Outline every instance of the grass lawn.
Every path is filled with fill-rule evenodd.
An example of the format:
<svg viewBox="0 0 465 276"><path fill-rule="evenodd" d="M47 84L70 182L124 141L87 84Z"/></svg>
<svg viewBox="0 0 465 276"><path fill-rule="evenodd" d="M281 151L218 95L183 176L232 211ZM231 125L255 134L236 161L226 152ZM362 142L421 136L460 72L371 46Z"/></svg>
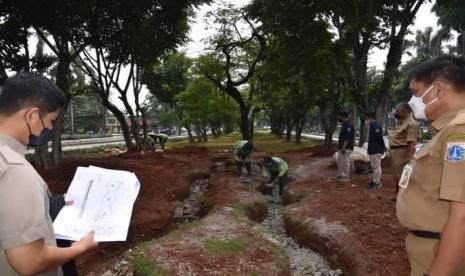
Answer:
<svg viewBox="0 0 465 276"><path fill-rule="evenodd" d="M300 145L296 144L294 140L286 143L285 138L279 138L266 132L254 132L254 145L256 150L258 150L273 153L284 152L284 151L300 149L322 144L323 141L302 138ZM213 151L225 149L231 150L235 142L242 139L242 135L238 132L237 132L216 138L210 137L208 142L199 142L189 143L188 139L174 142L169 142L165 145L167 149L184 147L189 146L198 146L205 147Z"/></svg>

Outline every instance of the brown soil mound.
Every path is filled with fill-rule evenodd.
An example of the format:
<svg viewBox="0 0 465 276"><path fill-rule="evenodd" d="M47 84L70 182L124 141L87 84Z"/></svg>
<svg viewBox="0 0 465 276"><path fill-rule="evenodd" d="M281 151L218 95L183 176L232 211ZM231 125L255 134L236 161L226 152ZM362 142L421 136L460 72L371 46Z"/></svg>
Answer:
<svg viewBox="0 0 465 276"><path fill-rule="evenodd" d="M300 200L300 202L289 205L289 211L286 216L286 227L289 233L301 243L327 255L330 261L335 263L350 275L408 275L409 269L404 242L406 231L399 224L395 215L395 206L386 200L395 194L394 183L391 168L383 165L383 188L373 191L366 190L366 185L371 179L371 174L365 175L352 174L350 182L335 182L332 178L337 172L327 166L329 159L314 158L296 166L292 169L295 175L302 176L298 169L307 167L306 173L310 176L290 184L285 192L285 200L290 203ZM340 229L344 227L348 232L341 231L334 233L334 229Z"/></svg>
<svg viewBox="0 0 465 276"><path fill-rule="evenodd" d="M274 244L255 233L250 224L244 223L232 207L223 207L217 209L206 217L198 224L191 225L175 231L169 235L147 246L147 248L133 257L133 261L136 265L135 272L137 273L145 268L137 267L137 263L141 263L140 259L149 261L152 266L151 271L157 269L163 273L170 275L290 275L290 266L286 254L279 250Z"/></svg>
<svg viewBox="0 0 465 276"><path fill-rule="evenodd" d="M52 193L65 193L78 166L87 166L92 165L112 169L126 170L135 172L141 183L141 188L133 210L127 241L123 242L102 243L97 251L86 254L77 260L79 270L82 275L88 275L91 271L96 275L107 270L109 265L117 260L123 252L133 247L141 241L147 241L166 233L174 227L173 220L174 208L173 201L182 200L189 195L190 185L194 180L208 176L211 156L206 151L194 151L184 152L178 150L173 153L168 152L162 153L153 153L142 154L138 152L126 153L118 158L113 158L65 162L57 169L39 172L49 185Z"/></svg>
<svg viewBox="0 0 465 276"><path fill-rule="evenodd" d="M394 195L394 185L389 160L383 161L383 188L369 192L365 187L372 175L353 175L352 182L336 183L332 179L336 171L329 167L329 159L320 156L330 156L334 150L328 151L321 146L308 149L277 154L289 162L289 176L295 180L286 187L284 201L290 204L286 209L286 229L300 242L325 254L348 274L361 275L408 275L408 262L404 247L405 230L400 227L395 216L395 206L387 202L387 198ZM266 203L261 200L256 190L261 181L258 176L252 177L253 183L242 183L234 170L230 153L214 153L198 146L184 149L174 149L162 153L140 152L125 153L117 158L69 161L61 165L58 169L40 172L54 193L65 193L77 167L93 165L111 169L121 169L135 172L141 182L141 190L135 204L127 241L123 243L103 243L96 252L87 254L78 260L78 267L82 275L99 275L111 268L114 263L122 258L122 253L133 247L140 242L151 240L173 230L174 201L182 200L188 196L191 183L197 179L210 176L209 190L204 194L211 206L217 206L205 219L214 214L224 217L226 222L233 220L227 205L235 204L234 215L239 209L255 220L260 221L266 213ZM222 227L228 227L228 223L222 222L215 223L213 219L206 224L201 220L199 227L180 229L187 237L198 236L197 243L192 244L187 239L184 246L180 245L175 235L169 235L161 239L156 248L166 253L157 257L157 251L146 252L146 256L174 272L200 271L202 267L217 275L244 275L250 272L258 271L265 275L288 274L288 261L281 262L281 269L276 269L276 259L279 255L273 245L257 236L246 226L250 222L246 219L230 223L244 238L239 244L242 251L234 256L213 251L207 254L204 240L211 238L202 234L206 227L218 227L218 232L212 230L212 240L225 241L226 236L220 235ZM215 162L226 162L225 171L213 172ZM254 163L259 164L264 153L254 153ZM178 262L179 268L174 267L171 257L182 261Z"/></svg>

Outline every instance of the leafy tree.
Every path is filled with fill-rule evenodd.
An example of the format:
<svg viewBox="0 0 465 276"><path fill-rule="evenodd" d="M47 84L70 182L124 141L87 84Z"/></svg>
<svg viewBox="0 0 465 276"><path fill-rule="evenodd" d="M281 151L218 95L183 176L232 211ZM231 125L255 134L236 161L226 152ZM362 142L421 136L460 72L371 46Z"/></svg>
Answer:
<svg viewBox="0 0 465 276"><path fill-rule="evenodd" d="M439 17L439 23L445 27L453 29L459 33L457 40L457 52L463 56L465 53L465 7L463 1L457 0L437 0L433 8L436 13Z"/></svg>
<svg viewBox="0 0 465 276"><path fill-rule="evenodd" d="M149 119L150 117L153 121L157 120L160 125L165 128L171 128L174 126L179 127L181 126L181 122L179 118L175 108L166 103L160 101L155 95L149 94L147 97L147 114Z"/></svg>
<svg viewBox="0 0 465 276"><path fill-rule="evenodd" d="M432 27L427 27L424 31L418 30L416 33L414 41L410 43L412 48L417 54L400 67L398 76L394 82L391 97L392 101L396 103L407 102L411 95L409 88L409 73L413 68L422 63L433 58L444 54L444 42L451 40L451 35L450 31L447 27L441 28L434 34Z"/></svg>
<svg viewBox="0 0 465 276"><path fill-rule="evenodd" d="M237 107L230 98L219 92L215 85L207 79L203 78L197 78L190 83L186 90L178 95L177 98L178 103L184 111L184 115L183 120L185 124L193 124L199 140L203 139L204 141L208 141L207 130L209 126L215 136L220 135L223 129L231 128L230 125L238 119Z"/></svg>
<svg viewBox="0 0 465 276"><path fill-rule="evenodd" d="M162 103L167 104L170 108L170 115L174 110L174 115L176 115L178 119L170 121L179 123L182 121L183 113L182 109L177 105L176 96L186 89L190 79L190 74L189 70L191 69L193 63L191 59L181 53L172 53L161 60L161 62L143 72L142 81L147 87L152 95L153 95ZM190 134L190 126L186 124L186 128Z"/></svg>
<svg viewBox="0 0 465 276"><path fill-rule="evenodd" d="M241 88L245 85L248 84L255 72L257 64L263 59L266 42L265 38L243 9L234 8L231 4L209 15L218 26L217 31L209 40L213 50L210 54L199 58L199 70L222 91L231 97L238 104L241 116L240 127L242 138L248 140L253 137L253 125L250 120L253 107L254 89L249 89L248 93Z"/></svg>
<svg viewBox="0 0 465 276"><path fill-rule="evenodd" d="M425 0L393 0L389 1L353 0L350 1L340 0L330 2L328 14L337 30L340 38L351 43L354 63L355 93L353 97L357 108L360 112L360 146L364 141L364 125L365 119L363 114L372 108L369 104L370 97L367 88L368 83L367 75L368 69L367 64L369 51L374 47L388 47L388 54L383 77L383 81L377 96L378 100L377 109L377 113L383 115L388 104L391 86L397 71L405 47L404 43L406 34L418 10Z"/></svg>
<svg viewBox="0 0 465 276"><path fill-rule="evenodd" d="M300 143L300 137L308 112L312 106L317 105L321 106L321 114L331 113L335 112L334 103L339 104L340 100L339 92L344 92L339 89L335 96L333 85L339 79L344 77L340 74L336 75L342 67L347 70L347 66L342 66L349 56L336 55L336 42L332 42L333 36L329 30L330 26L322 15L328 8L325 2L313 2L297 1L292 4L277 0L266 1L262 0L255 0L249 7L249 13L263 23L262 27L268 39L268 45L264 67L259 74L263 78L262 83L267 86L265 100L271 109L272 131L280 134L286 125L287 141L294 126L296 130L296 142ZM336 124L332 122L328 127ZM327 118L326 114L321 118Z"/></svg>
<svg viewBox="0 0 465 276"><path fill-rule="evenodd" d="M84 49L79 57L83 69L90 78L96 90L102 99L102 103L111 111L120 122L127 147L131 150L145 148L147 143L146 107L141 103L140 95L142 87L141 74L144 68L149 68L161 57L167 54L180 44L186 42L188 29L187 18L192 12L192 8L203 3L208 3L208 0L175 1L158 1L140 0L136 2L120 1L103 2L106 5L96 5L99 11L98 28L90 31L91 35L91 48ZM122 102L131 122L131 130L125 119L124 112L110 101L110 94L113 89L117 91L118 97ZM135 110L129 103L129 93L133 93L135 101ZM140 115L143 119L142 136L138 122ZM125 67L129 70L127 74L121 73ZM132 143L131 134L135 138L136 144Z"/></svg>

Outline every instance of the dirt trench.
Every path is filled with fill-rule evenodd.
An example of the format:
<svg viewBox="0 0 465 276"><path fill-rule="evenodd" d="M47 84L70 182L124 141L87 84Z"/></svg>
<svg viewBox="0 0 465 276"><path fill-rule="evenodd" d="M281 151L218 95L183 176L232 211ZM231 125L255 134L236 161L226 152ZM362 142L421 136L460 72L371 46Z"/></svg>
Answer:
<svg viewBox="0 0 465 276"><path fill-rule="evenodd" d="M86 160L77 160L65 163L59 170L41 172L54 193L65 191L78 165L90 165L134 171L141 181L142 187L135 205L127 242L102 244L99 249L78 259L78 267L81 275L131 275L134 263L134 256L142 257L142 269L150 262L149 274L136 273L140 275L293 275L335 275L336 269L322 268L316 265L314 271L302 269L297 273L284 248L268 230L259 230L258 222L283 219L286 232L300 244L322 253L329 261L342 269L345 275L406 275L406 259L402 241L404 232L396 222L392 206L384 204L385 198L392 192L390 187L370 194L363 190L367 177L355 177L354 181L341 186L330 179L335 172L328 164L328 153L317 148L280 154L290 164L290 175L293 180L286 188L284 198L285 207L269 206L267 200L259 193L261 180L258 176L254 183L242 183L232 166L230 153L213 153L201 148L178 149L161 153L133 153L110 159ZM193 184L208 179L208 188L202 191L198 210L204 219L185 224L175 220L176 211L182 201L191 197ZM391 173L388 169L383 177L383 183L390 184L384 179ZM377 240L376 231L380 232L383 240ZM256 163L263 153L255 153ZM222 228L231 230L226 235ZM219 164L224 164L222 169L217 170ZM140 242L146 242L142 246L136 247ZM268 209L272 215L267 217ZM375 203L367 204L367 200ZM283 233L282 227L278 232Z"/></svg>

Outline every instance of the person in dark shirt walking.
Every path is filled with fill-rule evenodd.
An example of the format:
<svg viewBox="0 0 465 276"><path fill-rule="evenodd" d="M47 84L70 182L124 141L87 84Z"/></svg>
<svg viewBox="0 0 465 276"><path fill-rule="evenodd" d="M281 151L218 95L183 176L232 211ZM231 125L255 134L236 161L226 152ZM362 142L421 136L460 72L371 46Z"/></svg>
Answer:
<svg viewBox="0 0 465 276"><path fill-rule="evenodd" d="M350 161L349 157L354 147L354 142L355 134L354 127L349 119L348 112L344 111L340 111L338 115L338 122L342 123L341 129L339 134L338 145L338 152L336 162L337 162L338 172L336 178L336 180L343 182L350 181Z"/></svg>
<svg viewBox="0 0 465 276"><path fill-rule="evenodd" d="M369 130L368 147L367 152L370 158L370 164L373 170L373 176L372 180L368 185L368 189L373 190L381 187L382 185L380 181L382 173L381 158L385 151L385 145L383 137L383 131L381 126L376 120L376 116L374 112L366 113L367 122L369 125Z"/></svg>

